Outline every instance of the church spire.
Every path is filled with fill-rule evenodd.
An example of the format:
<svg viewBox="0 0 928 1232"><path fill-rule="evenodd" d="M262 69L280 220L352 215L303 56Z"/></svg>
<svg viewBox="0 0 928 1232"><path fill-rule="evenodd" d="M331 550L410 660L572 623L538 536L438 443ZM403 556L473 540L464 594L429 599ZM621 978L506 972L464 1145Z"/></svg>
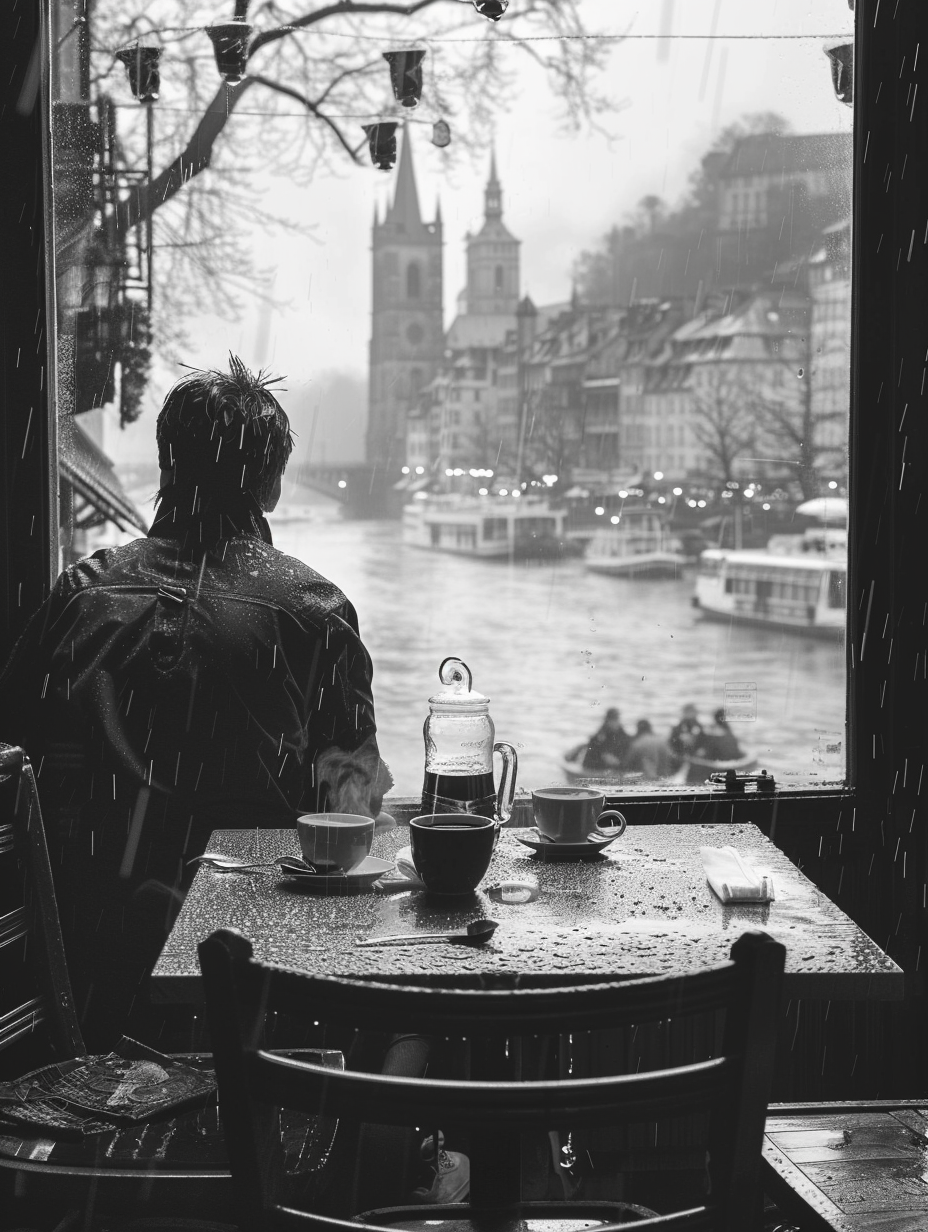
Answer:
<svg viewBox="0 0 928 1232"><path fill-rule="evenodd" d="M502 199L501 188L497 173L495 146L491 148L491 155L489 177L485 191L485 219L490 220L500 220L502 216Z"/></svg>
<svg viewBox="0 0 928 1232"><path fill-rule="evenodd" d="M422 227L422 222L413 164L412 147L409 126L404 126L394 200L388 212L386 221L397 224L408 234L412 235Z"/></svg>

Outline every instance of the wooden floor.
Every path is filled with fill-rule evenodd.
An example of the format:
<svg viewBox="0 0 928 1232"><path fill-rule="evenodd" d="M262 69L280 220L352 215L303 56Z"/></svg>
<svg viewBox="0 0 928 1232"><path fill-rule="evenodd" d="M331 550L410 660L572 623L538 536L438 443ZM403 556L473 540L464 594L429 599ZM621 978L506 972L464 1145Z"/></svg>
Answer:
<svg viewBox="0 0 928 1232"><path fill-rule="evenodd" d="M800 1221L803 1230L832 1229L842 1232L926 1232L928 1228L928 1100L918 1102L791 1107L778 1114L774 1105L767 1121L764 1148L764 1186L786 1215Z"/></svg>

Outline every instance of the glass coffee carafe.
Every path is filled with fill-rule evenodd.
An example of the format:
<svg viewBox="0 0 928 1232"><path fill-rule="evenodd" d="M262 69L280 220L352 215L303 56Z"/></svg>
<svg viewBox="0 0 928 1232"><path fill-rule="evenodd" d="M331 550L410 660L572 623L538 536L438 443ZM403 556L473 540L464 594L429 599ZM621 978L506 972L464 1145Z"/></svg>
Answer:
<svg viewBox="0 0 928 1232"><path fill-rule="evenodd" d="M460 659L452 657L444 660L439 669L439 679L448 687L429 698L430 712L424 723L425 771L422 801L422 813L466 812L494 818L504 823L510 819L515 792L518 761L516 750L510 743L494 742L495 728L489 713L489 699L472 688L472 673ZM493 755L496 751L502 756L503 767L498 790L494 787Z"/></svg>

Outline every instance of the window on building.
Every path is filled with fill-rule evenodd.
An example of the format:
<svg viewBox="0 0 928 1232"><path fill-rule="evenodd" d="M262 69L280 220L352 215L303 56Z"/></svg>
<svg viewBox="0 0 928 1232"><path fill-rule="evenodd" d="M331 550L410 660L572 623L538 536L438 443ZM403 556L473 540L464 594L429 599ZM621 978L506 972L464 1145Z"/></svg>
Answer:
<svg viewBox="0 0 928 1232"><path fill-rule="evenodd" d="M419 265L415 262L411 262L407 267L406 278L406 291L408 299L419 299L421 296L421 274Z"/></svg>

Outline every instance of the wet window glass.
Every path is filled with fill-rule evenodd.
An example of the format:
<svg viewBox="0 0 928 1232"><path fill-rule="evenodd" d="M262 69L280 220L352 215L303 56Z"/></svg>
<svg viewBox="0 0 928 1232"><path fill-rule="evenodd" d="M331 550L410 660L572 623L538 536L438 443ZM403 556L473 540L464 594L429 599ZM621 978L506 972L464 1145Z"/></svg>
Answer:
<svg viewBox="0 0 928 1232"><path fill-rule="evenodd" d="M372 661L379 744L401 794L418 794L424 777L422 727L444 658L458 656L489 703L497 738L516 747L522 788L590 779L633 787L696 784L720 766L770 771L786 787L845 780L845 612L847 557L853 15L844 0L747 5L730 0L541 0L488 22L470 3L440 2L412 17L334 13L315 21L312 4L235 5L241 31L212 2L97 0L78 21L71 0L52 0L52 144L62 565L146 532L159 482L154 421L167 390L188 368L227 368L229 354L285 377L280 395L297 439L271 523L275 546L331 578L353 602ZM423 50L393 74L382 52Z"/></svg>

